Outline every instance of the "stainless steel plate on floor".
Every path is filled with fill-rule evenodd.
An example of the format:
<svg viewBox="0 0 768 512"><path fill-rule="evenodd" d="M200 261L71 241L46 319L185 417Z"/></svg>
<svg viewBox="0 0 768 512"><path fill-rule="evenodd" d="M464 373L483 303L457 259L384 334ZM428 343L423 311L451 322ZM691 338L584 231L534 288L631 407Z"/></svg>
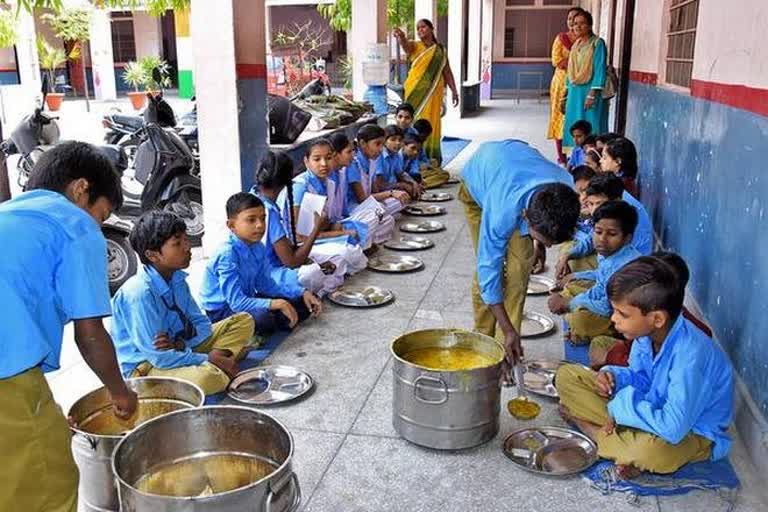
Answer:
<svg viewBox="0 0 768 512"><path fill-rule="evenodd" d="M449 201L453 199L452 195L446 192L433 192L425 192L420 196L420 201L426 202L445 202Z"/></svg>
<svg viewBox="0 0 768 512"><path fill-rule="evenodd" d="M525 311L523 317L520 336L523 338L543 336L553 331L555 327L555 324L553 319L547 315L532 311Z"/></svg>
<svg viewBox="0 0 768 512"><path fill-rule="evenodd" d="M311 390L314 384L313 379L306 373L296 368L285 366L264 366L243 371L236 375L230 384L227 392L230 397L240 402L255 405L274 405L297 399Z"/></svg>
<svg viewBox="0 0 768 512"><path fill-rule="evenodd" d="M410 205L405 207L402 211L404 214L416 216L437 216L446 214L446 210L442 207L437 205Z"/></svg>
<svg viewBox="0 0 768 512"><path fill-rule="evenodd" d="M368 268L375 271L390 273L404 273L411 272L422 269L425 266L422 260L414 256L386 254L375 255L370 258L368 262Z"/></svg>
<svg viewBox="0 0 768 512"><path fill-rule="evenodd" d="M408 221L400 224L400 231L411 233L432 233L446 230L445 225L440 222L431 220L424 220L420 221Z"/></svg>
<svg viewBox="0 0 768 512"><path fill-rule="evenodd" d="M434 243L430 240L424 237L403 235L398 239L391 239L384 244L385 248L398 251L417 251L429 249L434 247Z"/></svg>
<svg viewBox="0 0 768 512"><path fill-rule="evenodd" d="M520 468L530 472L547 476L567 476L579 473L585 470L595 463L598 457L596 444L586 436L574 430L557 427L544 426L521 429L509 434L504 441L503 450L506 456Z"/></svg>
<svg viewBox="0 0 768 512"><path fill-rule="evenodd" d="M452 176L445 184L446 185L454 185L460 183L460 180L457 178Z"/></svg>
<svg viewBox="0 0 768 512"><path fill-rule="evenodd" d="M530 275L527 291L527 295L541 295L548 294L555 286L555 280L551 277L540 275Z"/></svg>
<svg viewBox="0 0 768 512"><path fill-rule="evenodd" d="M566 361L556 360L529 360L523 361L525 371L523 378L525 389L532 394L553 398L558 398L558 393L553 381L556 371L561 365L566 364Z"/></svg>
<svg viewBox="0 0 768 512"><path fill-rule="evenodd" d="M361 287L347 286L343 286L332 293L328 295L329 300L334 303L341 306L357 308L373 308L383 306L392 302L395 298L394 293L389 290L374 286Z"/></svg>

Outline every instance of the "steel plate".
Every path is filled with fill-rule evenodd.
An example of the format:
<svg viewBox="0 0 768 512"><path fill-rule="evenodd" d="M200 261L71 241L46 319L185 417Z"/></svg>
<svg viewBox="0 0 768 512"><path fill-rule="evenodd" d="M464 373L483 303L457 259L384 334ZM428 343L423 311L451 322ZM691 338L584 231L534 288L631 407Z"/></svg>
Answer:
<svg viewBox="0 0 768 512"><path fill-rule="evenodd" d="M271 405L283 403L299 398L311 390L314 384L313 379L306 373L296 368L285 366L267 366L254 368L240 372L231 382L227 392L230 397L240 402L257 405Z"/></svg>
<svg viewBox="0 0 768 512"><path fill-rule="evenodd" d="M554 279L550 277L541 275L531 275L529 281L527 291L527 295L542 295L547 294L554 288L556 283Z"/></svg>
<svg viewBox="0 0 768 512"><path fill-rule="evenodd" d="M597 460L597 446L591 439L577 431L558 427L543 426L523 429L513 432L506 437L503 444L503 450L505 454L515 465L527 471L541 475L561 477L580 473L594 464Z"/></svg>
<svg viewBox="0 0 768 512"><path fill-rule="evenodd" d="M525 311L523 317L520 336L523 338L536 337L545 335L553 331L555 327L555 324L552 318L545 314L532 311Z"/></svg>
<svg viewBox="0 0 768 512"><path fill-rule="evenodd" d="M414 205L410 205L405 207L402 211L404 214L416 216L437 216L446 214L446 210L441 206L429 204L423 205L418 204Z"/></svg>
<svg viewBox="0 0 768 512"><path fill-rule="evenodd" d="M557 370L561 365L566 364L566 361L554 360L532 360L523 362L525 370L523 378L525 389L530 393L551 398L558 398L559 396L553 382L554 377Z"/></svg>
<svg viewBox="0 0 768 512"><path fill-rule="evenodd" d="M384 244L384 247L388 249L400 251L417 251L429 249L434 247L434 243L430 240L426 238L418 236L411 236L405 235L397 239L391 239Z"/></svg>
<svg viewBox="0 0 768 512"><path fill-rule="evenodd" d="M363 287L343 286L327 296L331 302L341 306L357 308L373 308L383 306L392 302L395 298L394 293L389 290L374 286Z"/></svg>
<svg viewBox="0 0 768 512"><path fill-rule="evenodd" d="M454 185L460 183L460 181L458 178L451 176L448 181L445 182L445 185Z"/></svg>
<svg viewBox="0 0 768 512"><path fill-rule="evenodd" d="M425 266L422 260L414 256L390 254L374 255L368 260L368 268L375 271L390 273L402 273L411 272L422 269Z"/></svg>
<svg viewBox="0 0 768 512"><path fill-rule="evenodd" d="M450 201L454 198L452 195L446 192L433 192L425 192L420 196L420 201L427 202L445 202Z"/></svg>
<svg viewBox="0 0 768 512"><path fill-rule="evenodd" d="M420 221L407 221L400 224L400 231L411 233L432 233L446 230L445 225L440 222L431 220L424 220Z"/></svg>

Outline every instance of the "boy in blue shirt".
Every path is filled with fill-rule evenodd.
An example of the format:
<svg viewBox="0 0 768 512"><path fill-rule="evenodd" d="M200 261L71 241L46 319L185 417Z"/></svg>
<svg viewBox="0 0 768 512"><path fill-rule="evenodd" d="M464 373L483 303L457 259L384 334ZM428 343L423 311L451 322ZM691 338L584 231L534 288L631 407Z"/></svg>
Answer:
<svg viewBox="0 0 768 512"><path fill-rule="evenodd" d="M612 310L607 297L606 286L610 277L624 265L640 256L630 243L637 224L637 211L625 202L616 201L603 204L594 212L593 219L594 224L592 237L598 256L598 269L578 272L566 276L560 283L566 289L561 293L555 293L550 296L548 304L552 313L564 315L570 330L567 335L574 343L585 344L600 336L611 336L615 334L611 321Z"/></svg>
<svg viewBox="0 0 768 512"><path fill-rule="evenodd" d="M405 135L410 134L417 135L418 133L413 126L414 116L415 111L413 106L409 103L406 102L399 105L396 110L395 117L396 125L402 130Z"/></svg>
<svg viewBox="0 0 768 512"><path fill-rule="evenodd" d="M569 171L578 166L585 164L585 155L584 144L587 138L592 133L592 127L591 123L585 120L578 120L569 129L575 145L571 153L567 164L567 168Z"/></svg>
<svg viewBox="0 0 768 512"><path fill-rule="evenodd" d="M582 165L575 168L570 172L574 183L574 190L578 193L581 206L580 218L577 224L573 239L562 244L560 248L560 260L564 260L568 262L568 267L571 271L576 272L587 270L593 270L597 268L597 256L593 253L583 257L570 259L568 257L576 244L592 237L592 221L586 192L590 182L596 175L595 171L586 165Z"/></svg>
<svg viewBox="0 0 768 512"><path fill-rule="evenodd" d="M419 157L423 147L423 141L417 134L411 133L406 133L403 139L403 145L401 150L401 154L403 162L403 168L413 180L420 184L423 180L421 173Z"/></svg>
<svg viewBox="0 0 768 512"><path fill-rule="evenodd" d="M247 313L254 319L256 332L261 335L268 335L276 330L290 330L310 315L317 316L322 310L322 304L316 296L301 286L295 278L277 282L273 279L270 264L262 241L266 228L266 213L262 201L252 194L241 192L230 197L226 203L227 225L231 232L228 240L219 247L207 264L201 289L201 305L213 322L237 313Z"/></svg>
<svg viewBox="0 0 768 512"><path fill-rule="evenodd" d="M401 151L403 144L403 132L397 125L390 125L385 128L385 140L383 152L378 162L376 173L376 184L375 189L379 191L400 189L408 193L412 199L417 199L423 190L421 186L411 178L404 168L404 160Z"/></svg>
<svg viewBox="0 0 768 512"><path fill-rule="evenodd" d="M439 162L434 159L430 159L422 147L419 156L419 162L422 179L422 184L425 189L430 189L439 187L445 184L451 178L450 173L442 169ZM430 122L426 119L419 119L412 125L415 131L422 141L426 141L433 132L433 128Z"/></svg>
<svg viewBox="0 0 768 512"><path fill-rule="evenodd" d="M121 207L123 198L119 179L110 160L95 146L78 142L64 142L43 153L35 166L27 186L28 191L0 205L0 239L8 245L0 254L0 299L4 312L0 326L0 406L2 469L2 483L0 487L0 510L75 512L77 506L78 470L71 453L71 432L60 407L55 403L44 374L59 369L64 325L73 321L75 342L83 358L108 390L115 414L124 420L134 415L137 404L136 394L125 386L110 338L101 320L110 315L106 243L99 227L112 211Z"/></svg>
<svg viewBox="0 0 768 512"><path fill-rule="evenodd" d="M616 462L619 478L626 479L636 477L643 471L670 474L689 462L720 459L727 456L731 443L727 430L732 421L734 384L732 367L722 350L700 330L682 317L684 291L673 268L658 257L640 257L613 275L608 284L608 296L614 312L613 319L617 330L627 338L635 340L631 349L628 367L606 366L598 373L577 365L564 365L557 371L556 380L563 418L573 423L597 443L599 456Z"/></svg>
<svg viewBox="0 0 768 512"><path fill-rule="evenodd" d="M196 384L208 395L223 391L237 372L237 364L253 336L254 326L252 318L246 314L235 314L212 325L193 299L186 281L187 274L182 270L189 267L191 259L191 247L183 220L175 214L155 209L140 216L130 235L130 241L140 258L143 267L118 290L112 301L113 310L112 335L123 374L127 377L164 376L180 378Z"/></svg>

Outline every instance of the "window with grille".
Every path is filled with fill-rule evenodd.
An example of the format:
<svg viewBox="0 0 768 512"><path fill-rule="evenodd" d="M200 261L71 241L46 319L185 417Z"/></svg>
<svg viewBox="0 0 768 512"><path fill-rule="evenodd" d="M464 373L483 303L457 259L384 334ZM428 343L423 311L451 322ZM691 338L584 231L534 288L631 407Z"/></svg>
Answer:
<svg viewBox="0 0 768 512"><path fill-rule="evenodd" d="M112 36L113 58L115 63L124 63L136 60L136 50L133 21L131 13L116 12L112 14Z"/></svg>
<svg viewBox="0 0 768 512"><path fill-rule="evenodd" d="M504 59L537 59L548 60L550 57L552 42L559 32L566 30L566 21L568 9L576 3L572 0L506 0L503 14L504 26L503 55Z"/></svg>
<svg viewBox="0 0 768 512"><path fill-rule="evenodd" d="M665 82L683 87L689 88L692 74L698 12L699 0L671 0L669 8L669 22L667 32L667 45Z"/></svg>

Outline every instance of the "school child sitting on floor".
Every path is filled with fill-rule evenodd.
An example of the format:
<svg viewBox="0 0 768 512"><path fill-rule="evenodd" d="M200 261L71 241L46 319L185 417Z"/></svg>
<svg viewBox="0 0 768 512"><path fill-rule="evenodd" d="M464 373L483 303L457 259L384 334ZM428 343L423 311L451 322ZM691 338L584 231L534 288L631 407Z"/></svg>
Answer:
<svg viewBox="0 0 768 512"><path fill-rule="evenodd" d="M708 460L718 460L727 456L731 445L728 429L733 417L734 401L733 369L720 347L681 316L683 293L677 275L667 263L655 257L641 257L622 268L608 282L608 293L616 329L627 338L635 340L631 350L628 367L606 366L599 373L578 365L563 365L557 372L555 382L560 398L560 414L596 442L599 456L616 462L619 479L632 479L644 471L664 474L674 472L687 463Z"/></svg>
<svg viewBox="0 0 768 512"><path fill-rule="evenodd" d="M578 194L581 206L580 217L574 233L573 239L560 245L560 258L567 258L573 248L580 240L592 237L592 221L590 211L588 204L586 191L592 178L597 175L589 166L583 165L575 168L570 172L574 183L574 188ZM568 259L568 266L572 272L577 272L587 270L593 270L597 268L597 255L593 253L581 258Z"/></svg>
<svg viewBox="0 0 768 512"><path fill-rule="evenodd" d="M624 265L640 256L630 243L637 224L637 212L628 203L617 201L603 204L593 213L593 242L599 257L597 269L570 274L560 281L560 286L564 288L563 292L550 295L548 304L552 313L564 315L570 329L567 335L573 343L585 344L600 336L610 336L615 334L611 321L612 311L606 295L606 285L610 277Z"/></svg>
<svg viewBox="0 0 768 512"><path fill-rule="evenodd" d="M611 141L616 139L621 138L621 135L613 132L607 132L602 134L596 135L596 149L601 152L602 152L607 144Z"/></svg>
<svg viewBox="0 0 768 512"><path fill-rule="evenodd" d="M439 187L445 184L451 177L449 173L440 167L440 163L436 160L428 157L424 148L422 147L419 157L419 165L422 178L422 184L425 189L430 189ZM419 119L413 125L413 127L422 141L426 141L433 132L433 128L430 122L426 119Z"/></svg>
<svg viewBox="0 0 768 512"><path fill-rule="evenodd" d="M403 145L401 150L401 154L403 162L403 168L413 180L420 184L424 183L421 173L421 162L420 157L423 147L423 141L417 134L411 133L406 133L403 139Z"/></svg>
<svg viewBox="0 0 768 512"><path fill-rule="evenodd" d="M591 179L586 192L586 199L589 210L593 212L602 204L609 201L623 200L635 208L638 214L638 223L631 244L643 255L650 255L653 247L653 228L649 217L643 205L636 199L623 189L623 184L620 178L612 174L600 174ZM557 279L561 279L571 271L570 262L576 259L583 258L593 253L594 249L591 237L583 237L577 240L569 252L561 255L556 267L555 274Z"/></svg>
<svg viewBox="0 0 768 512"><path fill-rule="evenodd" d="M345 257L347 243L341 249L339 254L331 256L320 256L315 248L317 239L323 226L329 224L326 216L317 216L314 228L309 235L303 238L303 243L298 247L294 242L297 238L295 223L291 217L287 227L283 224L279 208L276 202L282 191L286 189L288 206L293 210L294 202L292 188L293 162L286 154L269 151L257 168L254 187L251 192L261 199L265 206L267 227L262 242L266 249L267 258L272 268L273 278L277 282L293 278L303 287L319 295L325 295L342 284L348 267Z"/></svg>
<svg viewBox="0 0 768 512"><path fill-rule="evenodd" d="M395 121L398 127L403 131L404 135L412 134L413 135L417 135L418 133L413 126L414 116L415 111L413 106L409 103L406 102L399 105L396 110L395 117Z"/></svg>
<svg viewBox="0 0 768 512"><path fill-rule="evenodd" d="M592 129L591 123L585 120L580 120L573 123L569 129L570 132L574 141L575 146L571 152L567 164L567 168L569 171L580 165L584 165L584 159L585 151L583 147L586 139L591 135Z"/></svg>
<svg viewBox="0 0 768 512"><path fill-rule="evenodd" d="M240 192L230 197L226 203L227 225L231 232L228 239L215 252L206 266L200 293L202 306L211 320L216 321L236 313L248 313L255 320L255 332L261 335L268 335L277 330L290 330L307 317L320 315L323 306L316 296L291 279L278 282L273 279L265 247L262 242L266 229L266 212L262 201L252 194Z"/></svg>
<svg viewBox="0 0 768 512"><path fill-rule="evenodd" d="M633 340L620 339L616 338L602 343L604 346L609 347L606 351L602 362L600 359L600 353L596 354L596 363L592 365L593 369L598 369L605 364L619 366L628 366L629 362L629 356ZM684 260L677 253L667 252L658 252L653 254L653 256L665 262L671 266L675 273L684 294L690 275L688 267ZM706 336L711 338L714 335L709 326L696 316L683 305L682 312L682 316L703 332Z"/></svg>
<svg viewBox="0 0 768 512"><path fill-rule="evenodd" d="M597 173L602 173L600 162L602 157L600 151L595 148L589 148L585 153L585 164Z"/></svg>
<svg viewBox="0 0 768 512"><path fill-rule="evenodd" d="M423 190L420 184L413 180L405 170L404 165L404 161L401 151L403 144L403 132L397 125L390 125L385 128L385 144L382 155L380 158L376 176L375 187L376 191L391 190L402 190L408 193L411 199L415 200L419 198Z"/></svg>
<svg viewBox="0 0 768 512"><path fill-rule="evenodd" d="M130 242L140 258L142 265L136 274L123 284L112 300L113 317L111 331L122 373L126 377L153 376L166 376L184 379L197 385L207 394L213 394L224 390L238 370L237 361L245 354L254 332L254 321L248 314L240 313L223 316L214 325L200 309L191 295L184 270L189 266L191 259L191 244L187 237L185 222L175 214L154 209L142 215L136 223L130 235Z"/></svg>
<svg viewBox="0 0 768 512"><path fill-rule="evenodd" d="M621 178L624 185L624 189L634 198L638 198L637 176L638 174L638 161L637 152L634 144L628 139L620 137L607 143L602 151L600 166L603 173L612 173Z"/></svg>

